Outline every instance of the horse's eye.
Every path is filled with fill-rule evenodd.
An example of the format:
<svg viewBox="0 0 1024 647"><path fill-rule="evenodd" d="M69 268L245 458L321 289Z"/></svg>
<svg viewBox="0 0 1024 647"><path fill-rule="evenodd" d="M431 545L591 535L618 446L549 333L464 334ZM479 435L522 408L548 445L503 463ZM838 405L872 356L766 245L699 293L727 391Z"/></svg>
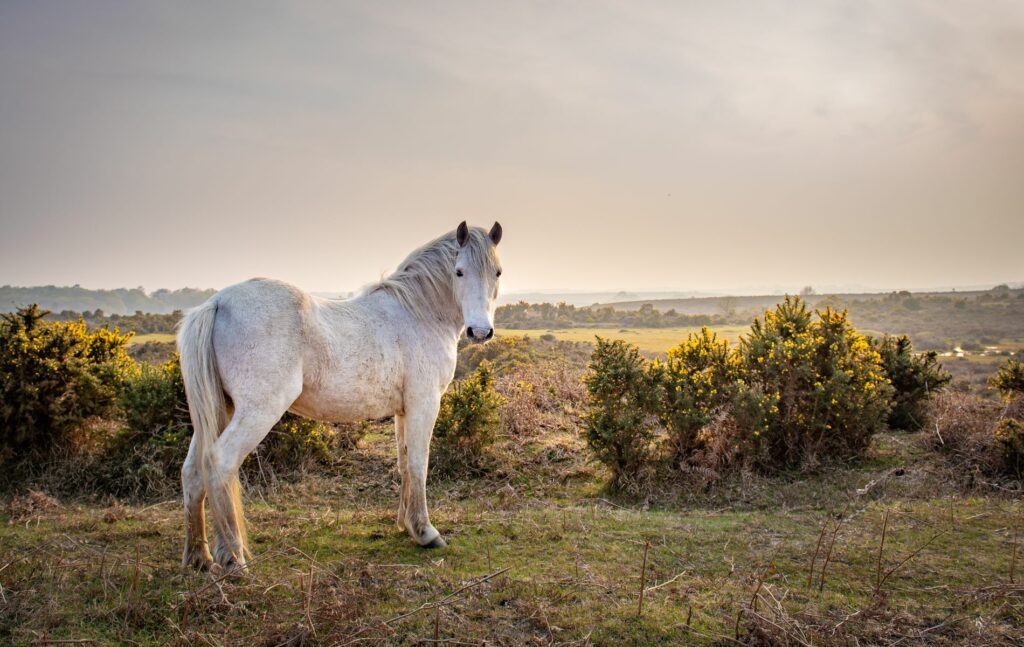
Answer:
<svg viewBox="0 0 1024 647"><path fill-rule="evenodd" d="M496 277L500 277L502 274L502 270L498 269L496 273Z"/></svg>
<svg viewBox="0 0 1024 647"><path fill-rule="evenodd" d="M461 277L463 276L463 272L461 269L457 269L456 271L456 275L457 277Z"/></svg>

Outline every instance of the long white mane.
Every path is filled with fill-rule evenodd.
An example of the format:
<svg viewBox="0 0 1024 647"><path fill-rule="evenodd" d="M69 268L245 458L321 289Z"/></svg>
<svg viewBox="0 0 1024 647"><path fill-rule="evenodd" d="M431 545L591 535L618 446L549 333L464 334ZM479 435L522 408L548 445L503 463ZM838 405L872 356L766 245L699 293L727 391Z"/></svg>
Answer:
<svg viewBox="0 0 1024 647"><path fill-rule="evenodd" d="M413 251L391 275L364 289L362 294L383 291L394 296L408 312L417 318L429 322L436 322L439 315L447 317L460 311L454 292L454 270L456 257L461 254L474 267L482 266L488 271L497 270L497 264L493 246L486 230L478 227L471 227L465 245L460 248L454 232L442 236Z"/></svg>

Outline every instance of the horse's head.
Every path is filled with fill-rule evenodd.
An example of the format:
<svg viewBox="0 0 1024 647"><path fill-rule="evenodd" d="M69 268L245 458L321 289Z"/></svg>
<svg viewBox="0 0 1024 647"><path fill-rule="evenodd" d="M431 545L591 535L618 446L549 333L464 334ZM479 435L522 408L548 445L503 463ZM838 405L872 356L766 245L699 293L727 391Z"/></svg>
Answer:
<svg viewBox="0 0 1024 647"><path fill-rule="evenodd" d="M502 227L496 221L488 233L481 228L469 228L464 220L456 229L456 237L459 247L455 265L455 295L462 309L467 337L472 341L484 342L494 335L494 317L501 266L495 249L502 236Z"/></svg>

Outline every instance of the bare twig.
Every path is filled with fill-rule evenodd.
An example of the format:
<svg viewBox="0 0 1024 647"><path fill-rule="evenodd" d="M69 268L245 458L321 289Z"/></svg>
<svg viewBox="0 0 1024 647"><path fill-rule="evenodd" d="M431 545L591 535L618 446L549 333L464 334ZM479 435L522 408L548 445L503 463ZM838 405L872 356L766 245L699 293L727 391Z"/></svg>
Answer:
<svg viewBox="0 0 1024 647"><path fill-rule="evenodd" d="M648 553L650 545L650 541L646 541L644 545L644 549L642 561L642 565L640 577L640 590L638 608L638 618L642 616L642 612L646 579L646 570Z"/></svg>
<svg viewBox="0 0 1024 647"><path fill-rule="evenodd" d="M630 508L625 507L608 500L604 498L598 498L597 501L601 502L619 509L624 510L630 510Z"/></svg>
<svg viewBox="0 0 1024 647"><path fill-rule="evenodd" d="M315 572L314 568L315 564L315 557L310 559L310 564L308 578L308 583L304 589L303 594L303 604L307 621L314 638L318 638L317 632L313 621L311 612L312 600ZM302 580L299 581L301 585Z"/></svg>
<svg viewBox="0 0 1024 647"><path fill-rule="evenodd" d="M645 589L646 592L649 593L663 587L668 585L675 581L685 574L687 572L685 569L672 577L658 584L652 586Z"/></svg>
<svg viewBox="0 0 1024 647"><path fill-rule="evenodd" d="M212 588L217 586L223 581L229 578L239 576L238 570L233 569L225 572L198 589L192 592L183 600L182 605L192 599L197 599L199 595ZM274 550L260 555L254 556L249 560L244 568L247 569L255 563L276 555L283 554L282 550Z"/></svg>
<svg viewBox="0 0 1024 647"><path fill-rule="evenodd" d="M889 510L887 508L884 515L880 543L876 563L876 580L874 594L878 595L881 584L881 579L882 575L881 570L881 564L887 530L887 526L889 514Z"/></svg>
<svg viewBox="0 0 1024 647"><path fill-rule="evenodd" d="M757 609L757 597L763 585L764 580L769 570L773 567L773 563L771 561L762 571L758 578L757 583L750 602L748 605L755 613Z"/></svg>
<svg viewBox="0 0 1024 647"><path fill-rule="evenodd" d="M810 563L807 586L809 589L813 584L814 567L830 520L827 516L822 525L816 547Z"/></svg>
<svg viewBox="0 0 1024 647"><path fill-rule="evenodd" d="M836 539L839 531L847 514L845 509L837 522L833 531L826 557L821 570L819 584L819 593L822 592L825 584L827 568L831 560Z"/></svg>
<svg viewBox="0 0 1024 647"><path fill-rule="evenodd" d="M1010 584L1015 584L1015 574L1017 559L1018 543L1019 523L1014 529L1013 543L1011 561L1009 573L1009 580Z"/></svg>
<svg viewBox="0 0 1024 647"><path fill-rule="evenodd" d="M482 577L460 588L437 601L429 603L425 603L413 610L394 617L388 620L384 621L383 625L389 625L393 623L422 611L446 605L462 592L480 585L510 570L512 567L506 567Z"/></svg>
<svg viewBox="0 0 1024 647"><path fill-rule="evenodd" d="M888 571L886 573L882 578L878 588L880 589L882 584L901 567L915 557L942 535L946 534L950 530L946 529L939 532L934 535L923 544L908 555L902 560Z"/></svg>

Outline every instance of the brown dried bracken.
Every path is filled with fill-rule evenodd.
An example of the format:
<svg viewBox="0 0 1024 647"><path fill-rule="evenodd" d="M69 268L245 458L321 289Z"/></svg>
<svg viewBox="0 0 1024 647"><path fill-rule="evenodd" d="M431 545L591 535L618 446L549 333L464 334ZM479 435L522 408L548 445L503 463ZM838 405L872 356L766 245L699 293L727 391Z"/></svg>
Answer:
<svg viewBox="0 0 1024 647"><path fill-rule="evenodd" d="M6 508L9 516L8 523L13 524L38 516L42 513L60 508L59 502L54 498L42 492L30 489L26 494L13 497Z"/></svg>

